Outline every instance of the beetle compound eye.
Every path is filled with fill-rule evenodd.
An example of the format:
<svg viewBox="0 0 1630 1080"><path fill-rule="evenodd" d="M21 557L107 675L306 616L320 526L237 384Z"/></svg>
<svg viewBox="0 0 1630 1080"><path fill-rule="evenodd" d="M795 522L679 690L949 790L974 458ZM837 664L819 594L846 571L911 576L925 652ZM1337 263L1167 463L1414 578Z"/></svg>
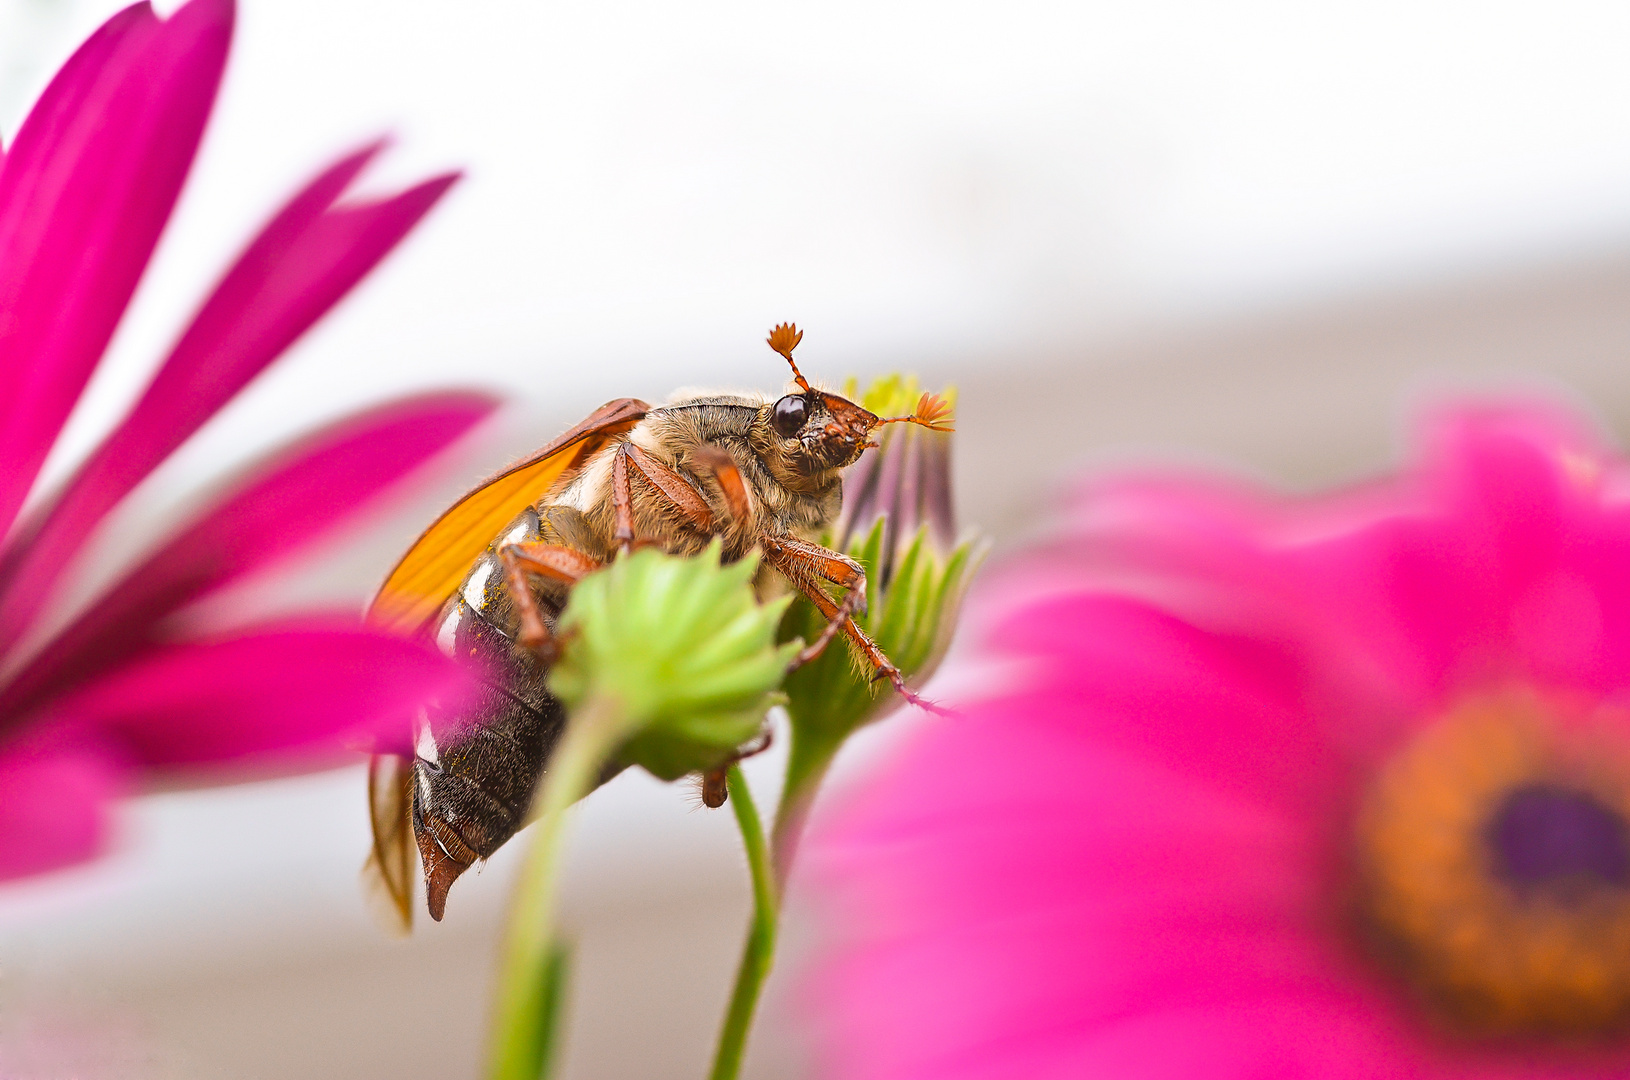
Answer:
<svg viewBox="0 0 1630 1080"><path fill-rule="evenodd" d="M808 415L808 404L801 395L788 395L778 400L774 408L772 422L777 433L786 438L793 437L804 424Z"/></svg>

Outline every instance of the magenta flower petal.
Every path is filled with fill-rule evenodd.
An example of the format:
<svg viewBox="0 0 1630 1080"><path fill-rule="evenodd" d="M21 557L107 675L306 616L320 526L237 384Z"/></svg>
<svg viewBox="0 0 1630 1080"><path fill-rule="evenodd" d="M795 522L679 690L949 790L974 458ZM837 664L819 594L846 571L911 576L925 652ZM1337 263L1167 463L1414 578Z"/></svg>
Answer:
<svg viewBox="0 0 1630 1080"><path fill-rule="evenodd" d="M326 169L279 210L223 275L131 411L63 487L19 528L15 521L55 440L127 307L186 177L218 88L235 18L233 0L192 0L166 20L142 2L111 17L59 72L0 161L0 667L0 826L7 838L0 879L80 861L103 846L109 803L141 769L249 759L282 767L329 763L344 744L397 746L414 712L428 701L459 697L470 676L426 644L388 638L351 620L314 619L201 642L181 643L175 610L298 549L339 524L490 411L496 403L483 395L447 394L398 403L342 423L262 464L32 656L17 654L59 579L111 508L377 265L456 179L440 176L386 199L337 203L380 146L365 147Z"/></svg>
<svg viewBox="0 0 1630 1080"><path fill-rule="evenodd" d="M851 1080L939 1080L1095 1076L1153 1080L1402 1077L1442 1080L1605 1080L1630 1076L1630 923L1630 465L1573 418L1532 402L1463 405L1429 420L1416 459L1388 480L1316 498L1287 499L1216 480L1142 479L1095 485L1063 539L991 579L1008 611L991 636L1012 683L955 719L921 728L879 775L817 819L806 863L827 903L829 945L807 999L819 1019L824 1075Z"/></svg>
<svg viewBox="0 0 1630 1080"><path fill-rule="evenodd" d="M1179 1076L1178 1063L1237 1060L1241 1076L1296 1059L1295 1047L1276 1042L1290 1021L1274 1003L1343 1016L1363 999L1343 992L1338 980L1349 965L1305 914L1320 892L1317 837L1290 817L1192 784L1131 754L1105 753L1086 735L1028 711L1033 698L974 713L918 742L887 779L844 804L835 823L822 827L812 864L830 908L827 922L853 935L815 988L832 1074L846 1077ZM1254 1036L1229 1020L1244 1002L1260 1027ZM1378 1075L1286 1068L1285 1076ZM1025 1046L1027 1060L1014 1061L1014 1044Z"/></svg>
<svg viewBox="0 0 1630 1080"><path fill-rule="evenodd" d="M1486 675L1475 667L1510 665L1519 661L1510 616L1512 602L1566 557L1567 535L1576 532L1583 501L1574 498L1553 457L1533 443L1466 416L1451 429L1431 432L1443 456L1429 460L1411 484L1436 511L1416 516L1394 516L1314 551L1325 587L1341 590L1352 605L1347 618L1354 631L1373 638L1369 646L1423 695L1434 696L1465 679Z"/></svg>
<svg viewBox="0 0 1630 1080"><path fill-rule="evenodd" d="M1246 637L1206 633L1169 614L1131 600L1110 595L1063 594L1028 606L991 635L1003 650L1023 656L1045 679L1033 693L1019 693L1012 701L1037 726L1053 728L1137 754L1200 783L1244 800L1281 808L1305 808L1345 794L1346 765L1324 732L1308 723L1304 705L1313 688L1294 654Z"/></svg>
<svg viewBox="0 0 1630 1080"><path fill-rule="evenodd" d="M1396 477L1304 503L1216 480L1138 477L1097 483L1086 489L1073 531L998 576L1009 596L1044 594L1067 585L1135 592L1215 629L1265 636L1268 627L1328 655L1347 670L1327 676L1370 681L1370 716L1430 710L1467 684L1500 674L1582 682L1600 691L1612 688L1630 661L1630 586L1619 551L1630 536L1630 506L1604 497L1630 486L1625 464L1574 419L1530 404L1495 403L1427 419L1418 433L1419 461ZM1378 667L1386 674L1377 680L1358 669Z"/></svg>
<svg viewBox="0 0 1630 1080"><path fill-rule="evenodd" d="M1440 702L1462 686L1500 674L1580 685L1602 693L1621 686L1630 652L1630 582L1622 556L1630 533L1630 508L1608 495L1625 483L1625 465L1595 439L1548 414L1491 406L1442 420L1427 431L1429 459L1416 482L1415 502L1437 506L1437 513L1396 517L1309 552L1307 570L1320 581L1320 596L1342 614L1351 636L1426 700Z"/></svg>
<svg viewBox="0 0 1630 1080"><path fill-rule="evenodd" d="M332 205L379 148L377 144L352 154L328 169L291 200L258 235L217 286L129 416L97 448L42 518L15 533L0 566L0 651L20 637L97 521L145 476L342 297L399 242L457 177L450 175L429 180L391 199L335 209Z"/></svg>
<svg viewBox="0 0 1630 1080"><path fill-rule="evenodd" d="M89 859L105 848L108 838L108 810L111 803L128 790L128 763L105 743L91 738L72 741L58 738L9 742L0 756L0 832L7 840L0 848L0 881L47 871Z"/></svg>
<svg viewBox="0 0 1630 1080"><path fill-rule="evenodd" d="M68 62L25 121L0 173L0 531L9 527L51 445L110 338L169 215L192 160L221 75L234 19L231 0L195 0L166 20L158 21L147 4L132 6L110 20Z"/></svg>
<svg viewBox="0 0 1630 1080"><path fill-rule="evenodd" d="M46 696L108 667L146 645L154 623L177 608L301 548L366 508L371 500L491 413L497 401L475 393L442 393L393 403L345 420L264 462L224 501L204 511L178 535L114 585L38 655L0 695L0 718L34 709Z"/></svg>
<svg viewBox="0 0 1630 1080"><path fill-rule="evenodd" d="M372 745L376 739L396 740L427 700L457 701L470 687L470 672L429 645L374 631L340 618L311 618L208 642L191 642L158 648L101 677L48 707L50 726L66 732L95 731L125 749L135 761L148 766L179 766L230 762L308 767L340 760L342 750Z"/></svg>

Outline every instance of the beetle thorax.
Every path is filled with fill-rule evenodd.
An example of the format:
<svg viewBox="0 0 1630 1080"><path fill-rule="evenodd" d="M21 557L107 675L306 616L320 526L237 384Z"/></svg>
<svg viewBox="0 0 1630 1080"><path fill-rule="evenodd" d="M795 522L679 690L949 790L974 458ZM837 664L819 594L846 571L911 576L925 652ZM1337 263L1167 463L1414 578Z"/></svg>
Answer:
<svg viewBox="0 0 1630 1080"><path fill-rule="evenodd" d="M738 558L750 549L760 533L813 535L835 518L841 502L841 473L825 469L820 476L796 475L797 487L785 483L763 453L762 417L768 407L762 397L717 394L680 399L651 412L627 435L627 440L691 481L712 508L720 525L730 520L726 502L710 471L699 463L697 452L706 446L728 452L750 490L754 520L741 528L719 531L726 537L726 559ZM604 555L610 555L614 525L613 474L617 443L596 454L579 475L545 502L570 506L582 512L604 540ZM638 496L644 481L633 480L637 538L653 541L676 553L693 553L706 544L709 536L693 529L673 525L671 517L656 513Z"/></svg>

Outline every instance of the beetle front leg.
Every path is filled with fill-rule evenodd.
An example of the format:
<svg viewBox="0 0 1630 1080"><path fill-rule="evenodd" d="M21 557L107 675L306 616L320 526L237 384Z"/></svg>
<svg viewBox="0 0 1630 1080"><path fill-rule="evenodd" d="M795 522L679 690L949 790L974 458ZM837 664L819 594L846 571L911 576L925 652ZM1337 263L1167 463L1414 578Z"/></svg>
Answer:
<svg viewBox="0 0 1630 1080"><path fill-rule="evenodd" d="M828 626L840 625L864 660L875 672L873 680L887 679L896 691L909 703L939 715L951 715L946 709L920 696L906 685L903 674L890 660L884 651L861 630L852 619L842 616L842 606L818 587L806 588L800 585L800 590L829 621Z"/></svg>
<svg viewBox="0 0 1630 1080"><path fill-rule="evenodd" d="M824 612L829 621L820 635L794 658L789 670L794 670L817 658L844 627L853 625L852 616L866 612L867 581L863 566L849 557L800 538L788 536L765 536L759 541L766 560L813 601L818 595L831 605L831 600L819 583L822 579L847 590L843 600Z"/></svg>
<svg viewBox="0 0 1630 1080"><path fill-rule="evenodd" d="M690 456L692 468L710 474L719 485L725 506L723 521L710 507L697 482L678 470L665 464L631 441L623 445L613 466L613 499L616 527L615 540L633 545L633 492L629 478L636 473L649 483L654 505L681 517L690 528L709 535L726 535L751 526L752 506L747 486L733 458L719 447L705 444L694 449Z"/></svg>
<svg viewBox="0 0 1630 1080"><path fill-rule="evenodd" d="M849 591L831 615L817 638L798 653L788 665L789 673L818 658L836 635L846 626L853 625L852 618L864 599L864 585L860 588Z"/></svg>
<svg viewBox="0 0 1630 1080"><path fill-rule="evenodd" d="M697 466L708 471L719 485L724 501L728 520L721 523L715 521L714 531L718 533L737 531L751 526L753 513L751 498L747 484L732 456L718 446L704 444L692 451L692 459Z"/></svg>

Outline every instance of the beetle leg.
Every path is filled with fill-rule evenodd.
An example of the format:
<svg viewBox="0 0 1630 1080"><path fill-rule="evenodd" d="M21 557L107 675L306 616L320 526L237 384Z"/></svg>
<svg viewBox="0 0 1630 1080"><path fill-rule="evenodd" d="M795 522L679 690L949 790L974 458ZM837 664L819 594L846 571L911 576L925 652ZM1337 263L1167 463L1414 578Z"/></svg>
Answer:
<svg viewBox="0 0 1630 1080"><path fill-rule="evenodd" d="M789 666L789 672L817 659L837 634L847 626L853 626L852 615L866 611L867 582L864 570L858 562L844 555L800 538L787 536L766 536L759 541L769 561L812 599L817 593L824 597L828 595L815 579L822 579L838 585L847 591L833 611L826 612L828 621L822 632L795 657Z"/></svg>
<svg viewBox="0 0 1630 1080"><path fill-rule="evenodd" d="M874 682L877 678L887 679L898 694L910 703L936 713L945 713L944 709L923 698L905 684L903 675L882 650L849 618L842 618L842 627L864 658L875 670ZM820 612L832 620L840 618L841 605L835 602L821 590L817 589L814 595L805 593Z"/></svg>
<svg viewBox="0 0 1630 1080"><path fill-rule="evenodd" d="M704 444L693 451L691 456L693 461L710 472L719 484L732 522L725 523L726 529L731 525L744 525L752 520L752 505L747 485L734 459L724 450L716 446Z"/></svg>
<svg viewBox="0 0 1630 1080"><path fill-rule="evenodd" d="M731 763L727 763L701 773L701 798L703 805L710 809L716 809L724 805L728 798L727 772Z"/></svg>
<svg viewBox="0 0 1630 1080"><path fill-rule="evenodd" d="M905 683L903 675L878 645L861 630L851 616L860 604L850 605L850 598L865 592L865 574L859 564L841 554L797 538L782 536L765 536L759 541L767 561L787 578L828 620L828 627L804 653L818 646L822 648L841 630L853 642L864 661L874 669L877 678L886 678L900 695L912 704L936 712L943 710L915 693ZM833 599L819 583L821 578L848 588L850 592L842 602ZM815 657L801 653L794 661L793 668Z"/></svg>
<svg viewBox="0 0 1630 1080"><path fill-rule="evenodd" d="M626 555L631 551L634 537L634 527L630 481L628 473L629 443L625 441L618 448L613 461L612 478L614 519L615 519L614 538L621 554Z"/></svg>
<svg viewBox="0 0 1630 1080"><path fill-rule="evenodd" d="M505 544L497 553L506 570L506 581L519 618L519 641L545 665L552 664L558 655L558 643L542 617L542 612L527 580L527 574L536 574L572 585L601 566L599 561L573 548L560 545L540 543Z"/></svg>
<svg viewBox="0 0 1630 1080"><path fill-rule="evenodd" d="M712 474L719 484L726 506L726 519L721 522L691 478L664 464L636 444L625 443L628 464L649 482L674 510L680 514L692 528L708 534L720 534L744 527L751 521L752 507L746 484L733 458L719 447L704 444L691 452L691 460L695 466ZM632 515L630 511L629 535L632 539ZM616 497L616 475L614 471L614 505Z"/></svg>
<svg viewBox="0 0 1630 1080"><path fill-rule="evenodd" d="M794 536L766 534L760 538L760 545L768 562L806 592L805 586L821 591L815 579L828 581L858 596L850 611L862 614L866 613L866 575L863 567L852 558L809 541Z"/></svg>
<svg viewBox="0 0 1630 1080"><path fill-rule="evenodd" d="M852 617L858 604L857 598L864 598L864 590L851 590L837 607L816 639L799 652L788 665L789 673L818 658L836 635L846 626L853 626Z"/></svg>
<svg viewBox="0 0 1630 1080"><path fill-rule="evenodd" d="M724 805L728 798L727 773L729 768L740 761L763 752L768 749L772 741L772 731L767 725L756 738L738 748L727 760L714 768L701 774L703 804L712 810Z"/></svg>
<svg viewBox="0 0 1630 1080"><path fill-rule="evenodd" d="M699 531L713 532L713 515L706 501L689 480L679 473L658 461L637 445L625 443L628 457L633 466Z"/></svg>

